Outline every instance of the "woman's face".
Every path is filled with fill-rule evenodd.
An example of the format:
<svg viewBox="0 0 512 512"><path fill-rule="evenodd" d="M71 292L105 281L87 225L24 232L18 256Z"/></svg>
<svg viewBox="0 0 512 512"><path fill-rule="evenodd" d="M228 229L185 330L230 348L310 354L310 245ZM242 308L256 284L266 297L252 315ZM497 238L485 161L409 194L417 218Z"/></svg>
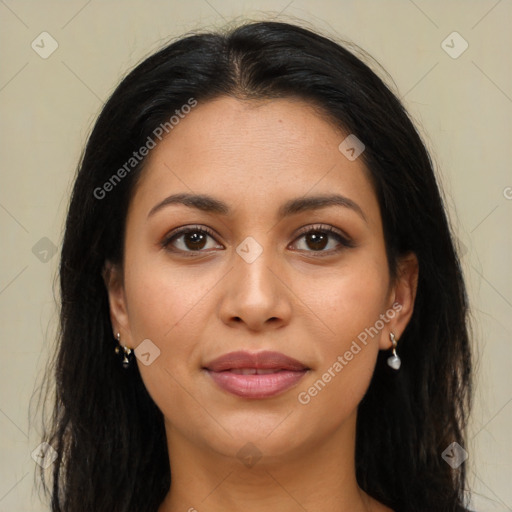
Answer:
<svg viewBox="0 0 512 512"><path fill-rule="evenodd" d="M390 282L379 206L361 158L337 149L345 137L302 100L244 101L224 97L196 106L148 155L146 166L129 207L126 225L124 269L114 268L108 283L113 327L120 332L123 346L139 347L136 360L146 388L164 415L169 443L201 448L202 453L241 457L245 454L294 458L324 441L353 439L357 407L369 385L379 349L390 349L390 330L399 338L412 312L416 273L413 257L402 262L401 278L395 283ZM223 364L211 363L220 356L239 351L249 353L241 358L228 356ZM295 365L275 354L257 359L260 352L277 352L300 363Z"/></svg>

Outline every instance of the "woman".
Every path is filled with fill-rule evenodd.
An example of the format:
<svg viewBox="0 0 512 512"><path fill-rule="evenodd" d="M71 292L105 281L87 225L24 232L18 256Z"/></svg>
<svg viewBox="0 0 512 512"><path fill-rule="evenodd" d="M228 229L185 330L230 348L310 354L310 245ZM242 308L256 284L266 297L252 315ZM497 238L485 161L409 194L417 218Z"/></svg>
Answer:
<svg viewBox="0 0 512 512"><path fill-rule="evenodd" d="M95 124L78 170L67 218L60 270L62 299L61 330L55 367L56 401L47 440L57 452L50 495L53 511L260 511L464 511L465 464L448 464L443 454L450 445L462 450L470 397L471 366L467 322L467 299L459 262L429 156L401 103L369 67L339 44L303 28L286 23L262 22L245 24L227 33L190 35L172 43L137 66L117 87Z"/></svg>

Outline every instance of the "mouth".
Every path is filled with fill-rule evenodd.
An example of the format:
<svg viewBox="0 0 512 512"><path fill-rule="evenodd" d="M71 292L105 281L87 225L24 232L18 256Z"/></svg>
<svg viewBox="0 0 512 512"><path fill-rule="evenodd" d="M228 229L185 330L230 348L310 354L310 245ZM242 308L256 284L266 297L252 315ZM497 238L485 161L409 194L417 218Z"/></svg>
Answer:
<svg viewBox="0 0 512 512"><path fill-rule="evenodd" d="M233 369L225 370L223 371L230 372L235 374L244 375L261 375L272 374L288 370L282 369L270 369L250 368Z"/></svg>
<svg viewBox="0 0 512 512"><path fill-rule="evenodd" d="M217 386L228 393L241 397L255 399L269 398L283 393L296 385L311 368L298 361L281 353L268 351L255 353L239 351L226 354L212 361L202 368Z"/></svg>

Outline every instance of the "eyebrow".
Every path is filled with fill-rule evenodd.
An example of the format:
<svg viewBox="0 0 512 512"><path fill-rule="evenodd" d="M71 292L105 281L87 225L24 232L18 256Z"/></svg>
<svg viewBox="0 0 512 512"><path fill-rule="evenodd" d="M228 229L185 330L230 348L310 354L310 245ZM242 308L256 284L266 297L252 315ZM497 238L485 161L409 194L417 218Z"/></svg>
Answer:
<svg viewBox="0 0 512 512"><path fill-rule="evenodd" d="M350 209L356 213L367 223L367 220L361 207L354 201L344 196L337 194L329 194L306 197L302 197L289 200L280 207L277 214L279 220L286 217L306 211L310 211L324 208L332 206L340 206ZM222 201L211 196L203 194L180 193L171 195L167 197L152 208L148 214L148 218L169 205L180 204L209 213L219 214L226 216L230 215L231 211L228 205Z"/></svg>

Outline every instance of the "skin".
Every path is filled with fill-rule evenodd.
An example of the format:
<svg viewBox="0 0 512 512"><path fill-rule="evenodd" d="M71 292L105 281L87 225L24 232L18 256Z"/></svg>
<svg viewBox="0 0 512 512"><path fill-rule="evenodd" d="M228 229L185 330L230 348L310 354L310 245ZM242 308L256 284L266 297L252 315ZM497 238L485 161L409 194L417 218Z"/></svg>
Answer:
<svg viewBox="0 0 512 512"><path fill-rule="evenodd" d="M296 99L244 101L224 96L195 107L150 154L128 211L123 266L109 265L106 277L114 332L120 332L122 344L134 348L148 338L161 352L148 367L136 358L146 388L164 415L173 484L158 512L195 511L259 511L268 509L284 511L390 511L358 488L355 476L354 450L357 407L369 385L379 350L390 350L390 331L399 339L413 312L418 270L416 256L407 254L400 262L399 279L390 281L379 206L361 157L351 162L337 148L346 135L303 101ZM276 350L301 361L311 369L294 388L274 397L259 400L237 397L219 388L201 368L212 359L235 350ZM298 393L306 391L347 351L360 333L374 324L396 302L402 306L366 344L307 405L298 402ZM277 219L278 208L287 200L337 192L358 204L365 219L350 207L330 206ZM169 195L183 192L208 194L228 204L230 215L206 212L180 204L166 205L148 217L150 210ZM207 238L199 253L183 235L165 248L161 242L177 227L198 225L212 229L216 238ZM301 227L331 227L349 236L355 247L345 247L332 235L321 249L307 236L296 234ZM253 237L264 251L250 264L235 251L247 236ZM250 468L236 453L249 442L262 457Z"/></svg>

